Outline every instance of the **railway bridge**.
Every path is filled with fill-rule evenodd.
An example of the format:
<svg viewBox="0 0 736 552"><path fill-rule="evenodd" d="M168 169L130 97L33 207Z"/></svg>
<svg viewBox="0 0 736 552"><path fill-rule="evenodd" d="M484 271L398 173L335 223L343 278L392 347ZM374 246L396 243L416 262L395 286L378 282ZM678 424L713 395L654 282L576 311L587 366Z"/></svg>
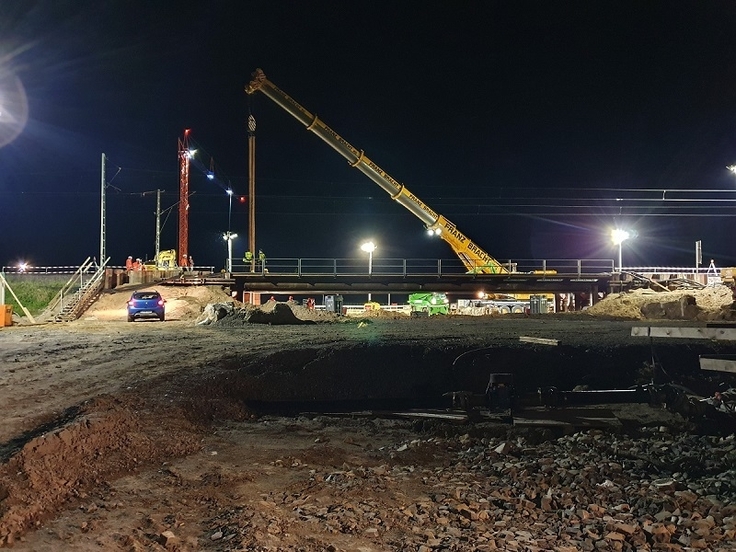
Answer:
<svg viewBox="0 0 736 552"><path fill-rule="evenodd" d="M609 291L611 279L615 276L613 261L604 259L511 261L505 264L507 272L496 274L470 274L457 259L379 259L369 264L364 259L334 258L280 258L266 260L263 264L255 261L249 265L234 263L229 278L238 296L251 300L258 294L316 295L323 294L360 295L381 295L388 298L387 303L391 302L391 295L406 295L420 291L449 293L452 297L475 298L481 293L512 294L544 294L567 293L579 294L591 303Z"/></svg>

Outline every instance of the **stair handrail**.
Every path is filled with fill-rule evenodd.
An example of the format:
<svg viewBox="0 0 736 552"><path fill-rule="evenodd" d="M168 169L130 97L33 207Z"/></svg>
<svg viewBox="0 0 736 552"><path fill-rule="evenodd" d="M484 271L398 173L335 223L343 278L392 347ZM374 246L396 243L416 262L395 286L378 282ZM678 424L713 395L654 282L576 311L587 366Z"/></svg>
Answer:
<svg viewBox="0 0 736 552"><path fill-rule="evenodd" d="M93 276L89 279L87 283L80 287L78 300L76 305L85 304L90 295L98 293L102 285L106 266L110 259L109 256L99 267Z"/></svg>
<svg viewBox="0 0 736 552"><path fill-rule="evenodd" d="M54 313L59 306L59 311L61 311L63 307L63 299L66 292L70 289L78 274L81 276L82 271L87 269L90 263L90 257L87 258L79 267L49 303L46 309L49 312Z"/></svg>

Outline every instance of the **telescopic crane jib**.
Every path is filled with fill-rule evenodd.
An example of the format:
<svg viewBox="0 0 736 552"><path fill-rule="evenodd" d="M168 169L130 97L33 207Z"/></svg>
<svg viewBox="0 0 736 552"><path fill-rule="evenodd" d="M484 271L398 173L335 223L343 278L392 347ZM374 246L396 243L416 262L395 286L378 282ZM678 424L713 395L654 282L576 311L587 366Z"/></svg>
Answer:
<svg viewBox="0 0 736 552"><path fill-rule="evenodd" d="M344 157L349 163L367 176L389 194L391 198L406 208L424 223L429 231L437 235L449 244L469 272L493 274L508 273L509 271L495 259L459 231L455 225L443 216L435 212L407 189L384 171L364 154L363 150L358 150L306 109L268 80L261 69L257 69L253 74L253 79L245 88L247 95L260 91L289 113Z"/></svg>

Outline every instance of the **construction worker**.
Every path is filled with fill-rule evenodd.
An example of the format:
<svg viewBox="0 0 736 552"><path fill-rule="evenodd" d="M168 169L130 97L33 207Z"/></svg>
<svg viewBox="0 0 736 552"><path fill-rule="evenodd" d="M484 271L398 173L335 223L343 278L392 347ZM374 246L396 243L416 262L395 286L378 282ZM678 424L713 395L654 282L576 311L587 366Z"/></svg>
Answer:
<svg viewBox="0 0 736 552"><path fill-rule="evenodd" d="M128 273L129 272L133 269L133 260L132 256L128 256L125 263L125 269Z"/></svg>
<svg viewBox="0 0 736 552"><path fill-rule="evenodd" d="M265 265L266 257L262 250L259 249L258 255L258 259L260 264L261 271L265 271Z"/></svg>
<svg viewBox="0 0 736 552"><path fill-rule="evenodd" d="M250 264L252 262L253 258L253 253L250 251L246 251L244 255L243 260L246 264Z"/></svg>
<svg viewBox="0 0 736 552"><path fill-rule="evenodd" d="M132 262L132 266L131 269L135 271L140 271L141 269L141 262L140 258L137 258L136 260Z"/></svg>
<svg viewBox="0 0 736 552"><path fill-rule="evenodd" d="M187 270L188 265L188 261L187 254L183 254L180 260L179 266L185 270Z"/></svg>
<svg viewBox="0 0 736 552"><path fill-rule="evenodd" d="M189 254L188 263L189 272L192 272L194 267L194 264L193 257L190 255Z"/></svg>

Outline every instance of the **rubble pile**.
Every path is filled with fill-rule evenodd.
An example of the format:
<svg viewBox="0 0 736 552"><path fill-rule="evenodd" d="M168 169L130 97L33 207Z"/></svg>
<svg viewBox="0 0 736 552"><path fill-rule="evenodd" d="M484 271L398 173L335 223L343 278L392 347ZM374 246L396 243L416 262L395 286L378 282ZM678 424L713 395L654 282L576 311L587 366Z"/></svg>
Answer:
<svg viewBox="0 0 736 552"><path fill-rule="evenodd" d="M608 434L595 430L577 433L537 444L524 438L472 438L467 435L448 438L414 439L375 452L386 461L373 466L344 464L338 469L327 469L295 456L271 463L278 468L300 472L302 482L260 497L259 507L227 509L208 521L210 539L226 539L234 549L259 547L279 549L292 537L309 527L308 547L298 546L304 550L345 550L346 542L370 541L376 548L425 552L436 550L510 551L683 550L727 551L736 548L736 441L733 436L717 437L671 434L665 427L646 429L639 438Z"/></svg>
<svg viewBox="0 0 736 552"><path fill-rule="evenodd" d="M260 306L247 305L237 306L233 303L226 303L208 304L196 322L197 325L205 325L216 324L222 326L239 326L250 323L254 324L283 325L315 324L315 320L298 318L288 303L270 302Z"/></svg>
<svg viewBox="0 0 736 552"><path fill-rule="evenodd" d="M731 308L733 301L732 290L726 286L718 285L701 289L679 290L658 292L647 289L641 289L623 293L611 294L584 312L594 316L607 316L631 319L662 319L711 321L732 319L733 315Z"/></svg>

